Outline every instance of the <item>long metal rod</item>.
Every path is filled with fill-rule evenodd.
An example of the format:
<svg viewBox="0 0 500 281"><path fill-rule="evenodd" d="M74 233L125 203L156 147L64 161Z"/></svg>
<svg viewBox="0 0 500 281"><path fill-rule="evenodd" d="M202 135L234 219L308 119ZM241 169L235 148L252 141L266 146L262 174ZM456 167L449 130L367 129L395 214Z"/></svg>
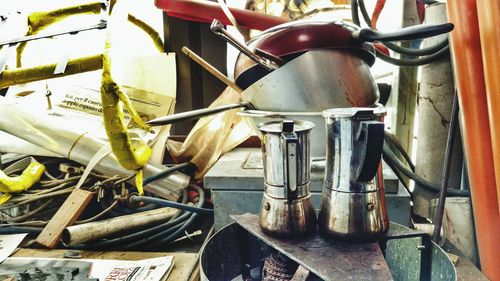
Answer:
<svg viewBox="0 0 500 281"><path fill-rule="evenodd" d="M459 110L458 99L457 94L455 94L453 102L452 113L450 124L450 128L448 133L446 149L442 184L441 189L439 196L438 206L434 218L434 225L435 225L432 238L434 242L438 243L440 235L443 218L444 210L445 208L446 194L448 186L450 172L455 140L455 136L457 131L458 125L458 114Z"/></svg>
<svg viewBox="0 0 500 281"><path fill-rule="evenodd" d="M482 53L484 59L483 64L485 72L485 77L486 93L490 126L495 177L497 193L497 200L500 212L500 94L500 68L498 64L500 57L499 51L500 45L500 31L496 24L500 19L500 1L477 1L478 19L481 43Z"/></svg>
<svg viewBox="0 0 500 281"><path fill-rule="evenodd" d="M103 29L107 27L107 22L103 20L102 19L99 23L94 25L77 28L67 29L69 30L58 31L50 33L42 34L31 35L20 38L12 39L0 42L0 46L6 45L10 45L29 41L52 37L57 36L68 34L75 34L82 31L85 31L97 29Z"/></svg>
<svg viewBox="0 0 500 281"><path fill-rule="evenodd" d="M237 108L247 107L251 106L247 103L240 103L236 104L232 104L215 107L211 108L207 108L195 110L184 112L158 118L145 122L149 125L154 126L161 126L183 121L197 119L206 116Z"/></svg>

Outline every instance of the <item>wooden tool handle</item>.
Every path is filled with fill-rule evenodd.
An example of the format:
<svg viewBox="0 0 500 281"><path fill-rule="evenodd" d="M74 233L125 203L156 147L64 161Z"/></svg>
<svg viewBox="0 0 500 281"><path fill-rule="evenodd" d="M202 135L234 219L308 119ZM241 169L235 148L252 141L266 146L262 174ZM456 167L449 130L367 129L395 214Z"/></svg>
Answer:
<svg viewBox="0 0 500 281"><path fill-rule="evenodd" d="M182 49L183 53L184 53L190 58L201 66L225 84L230 87L237 92L240 93L242 92L242 89L239 87L232 81L226 76L209 63L192 51L188 48L184 46Z"/></svg>

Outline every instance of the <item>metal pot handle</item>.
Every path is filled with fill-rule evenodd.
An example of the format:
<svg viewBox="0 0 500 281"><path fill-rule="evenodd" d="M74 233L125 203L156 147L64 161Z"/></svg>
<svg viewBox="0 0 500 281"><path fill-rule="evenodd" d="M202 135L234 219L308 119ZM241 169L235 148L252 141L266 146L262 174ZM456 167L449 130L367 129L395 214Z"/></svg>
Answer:
<svg viewBox="0 0 500 281"><path fill-rule="evenodd" d="M297 184L298 170L298 144L299 144L297 135L294 132L294 121L290 120L284 120L282 123L282 128L281 141L283 156L283 176L285 188L285 196L289 199L295 199L297 196L297 190L298 182Z"/></svg>
<svg viewBox="0 0 500 281"><path fill-rule="evenodd" d="M361 143L359 158L359 163L356 175L356 181L361 182L366 182L373 179L378 169L381 159L384 136L384 123L379 121L361 121L356 140Z"/></svg>

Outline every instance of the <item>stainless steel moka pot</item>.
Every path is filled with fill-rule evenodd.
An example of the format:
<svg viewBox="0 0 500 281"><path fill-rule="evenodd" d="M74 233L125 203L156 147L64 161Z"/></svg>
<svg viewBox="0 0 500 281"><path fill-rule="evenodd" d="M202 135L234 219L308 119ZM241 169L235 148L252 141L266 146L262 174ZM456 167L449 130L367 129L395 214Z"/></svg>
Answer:
<svg viewBox="0 0 500 281"><path fill-rule="evenodd" d="M310 189L310 133L314 126L312 122L284 120L285 121L272 121L259 124L261 135L264 169L264 179L265 189L260 212L259 223L263 231L273 236L284 238L302 236L315 231L317 219L311 200Z"/></svg>
<svg viewBox="0 0 500 281"><path fill-rule="evenodd" d="M323 184L322 202L318 222L320 232L326 236L346 239L359 242L366 241L372 241L385 234L388 229L389 223L385 202L381 163L381 158L384 135L384 125L381 121L386 112L381 108L340 108L323 111L327 132L327 151L325 177Z"/></svg>

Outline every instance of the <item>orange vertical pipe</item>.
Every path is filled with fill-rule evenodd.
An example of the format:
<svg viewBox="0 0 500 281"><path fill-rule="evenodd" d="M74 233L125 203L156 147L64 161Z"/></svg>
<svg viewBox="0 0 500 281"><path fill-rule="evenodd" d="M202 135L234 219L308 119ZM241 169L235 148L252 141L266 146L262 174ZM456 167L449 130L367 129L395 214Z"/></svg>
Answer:
<svg viewBox="0 0 500 281"><path fill-rule="evenodd" d="M467 160L477 239L482 271L492 280L500 280L500 239L500 215L498 210L497 191L495 183L489 121L484 78L479 31L476 4L475 0L447 0L448 19L456 26L450 36L454 66L455 76L460 104L464 143L464 148Z"/></svg>
<svg viewBox="0 0 500 281"><path fill-rule="evenodd" d="M477 1L477 6L481 43L483 60L484 72L486 84L486 92L488 105L488 109L493 150L493 156L497 193L497 199L500 208L500 30L497 25L500 23L500 1L496 0L494 1Z"/></svg>

